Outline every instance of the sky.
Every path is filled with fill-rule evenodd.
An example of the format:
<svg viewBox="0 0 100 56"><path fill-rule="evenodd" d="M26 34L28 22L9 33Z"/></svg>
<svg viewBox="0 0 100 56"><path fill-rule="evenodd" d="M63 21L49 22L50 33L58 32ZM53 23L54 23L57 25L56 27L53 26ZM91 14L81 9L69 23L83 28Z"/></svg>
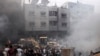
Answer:
<svg viewBox="0 0 100 56"><path fill-rule="evenodd" d="M95 7L95 11L98 12L100 10L99 6L100 8L100 3L99 5L100 1L100 0L78 0L80 2L85 4L89 4L94 6ZM66 2L77 2L77 0L49 0L50 1L49 6L56 4L55 3L59 6L60 6ZM27 2L28 0L25 1Z"/></svg>
<svg viewBox="0 0 100 56"><path fill-rule="evenodd" d="M80 2L85 4L89 4L94 6L95 7L95 11L98 12L100 10L99 6L100 8L100 3L99 5L100 1L100 0L78 0ZM50 1L50 5L52 5L56 3L59 7L60 6L64 3L67 2L77 2L77 0L49 0Z"/></svg>
<svg viewBox="0 0 100 56"><path fill-rule="evenodd" d="M77 2L77 0L49 0L51 3L51 4L56 3L59 5L63 4L63 3L71 1L72 2ZM96 5L100 2L97 2L100 0L78 0L80 2L88 4Z"/></svg>

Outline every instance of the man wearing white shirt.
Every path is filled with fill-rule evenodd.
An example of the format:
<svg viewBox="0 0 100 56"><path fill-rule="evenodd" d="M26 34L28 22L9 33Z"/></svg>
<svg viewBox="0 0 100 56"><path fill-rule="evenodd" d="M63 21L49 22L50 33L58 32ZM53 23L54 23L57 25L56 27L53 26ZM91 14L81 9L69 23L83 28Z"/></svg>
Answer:
<svg viewBox="0 0 100 56"><path fill-rule="evenodd" d="M19 47L17 49L17 56L22 56L22 54L23 50Z"/></svg>
<svg viewBox="0 0 100 56"><path fill-rule="evenodd" d="M5 47L3 52L4 56L8 56L8 54L9 48L7 44L6 47Z"/></svg>

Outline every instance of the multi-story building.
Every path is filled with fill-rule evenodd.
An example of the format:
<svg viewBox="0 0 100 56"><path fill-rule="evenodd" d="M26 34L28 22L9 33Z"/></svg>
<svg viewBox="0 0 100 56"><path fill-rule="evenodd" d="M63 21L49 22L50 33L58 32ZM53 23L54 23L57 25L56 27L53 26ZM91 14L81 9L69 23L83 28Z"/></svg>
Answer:
<svg viewBox="0 0 100 56"><path fill-rule="evenodd" d="M49 30L52 31L57 31L58 29L58 8L55 6L51 6L53 7L49 7L48 9L49 15L48 13L49 17L48 15L49 21Z"/></svg>
<svg viewBox="0 0 100 56"><path fill-rule="evenodd" d="M68 27L67 23L69 22L68 17L69 19L69 13L67 8L64 8L62 7L58 9L58 21L59 27L59 31L68 31Z"/></svg>
<svg viewBox="0 0 100 56"><path fill-rule="evenodd" d="M44 0L42 0L42 3L38 4L35 3L37 3L36 0L34 5L34 1L33 0L31 4L25 4L25 8L24 6L25 10L25 31L32 36L33 35L34 36L38 35L36 36L44 35L53 37L58 35L62 36L60 35L65 36L63 34L67 32L67 20L68 16L67 15L68 13L67 8L60 7L54 6L47 6L48 2L48 0L47 0L44 2L43 3Z"/></svg>
<svg viewBox="0 0 100 56"><path fill-rule="evenodd" d="M43 7L36 5L37 6L32 5L34 6L28 5L26 5L25 8L25 27L26 25L25 30L28 31L47 31L49 27L48 24L48 19L49 21L48 14L47 16L48 10L47 11L48 8L47 7ZM28 8L28 9L27 10L27 8ZM30 8L30 9L29 10L29 8Z"/></svg>
<svg viewBox="0 0 100 56"><path fill-rule="evenodd" d="M91 5L85 4L78 2L76 3L70 2L67 3L66 4L65 2L64 7L68 8L69 12L69 17L70 15L69 22L70 30L73 31L73 29L79 21L91 15L91 13L92 15L94 11L94 7Z"/></svg>

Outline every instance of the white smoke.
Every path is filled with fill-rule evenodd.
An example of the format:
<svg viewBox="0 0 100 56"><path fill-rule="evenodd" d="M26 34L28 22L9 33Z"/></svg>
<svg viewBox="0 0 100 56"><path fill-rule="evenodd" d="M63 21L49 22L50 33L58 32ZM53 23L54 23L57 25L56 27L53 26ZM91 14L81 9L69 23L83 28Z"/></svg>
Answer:
<svg viewBox="0 0 100 56"><path fill-rule="evenodd" d="M92 50L93 51L98 48L100 47L100 43L99 45L100 41L100 18L99 14L97 15L98 14L94 15L95 16L92 15L91 17L82 19L75 27L74 30L70 36L68 37L66 42L67 46L72 47L76 48L75 49L75 50L83 52L90 52Z"/></svg>

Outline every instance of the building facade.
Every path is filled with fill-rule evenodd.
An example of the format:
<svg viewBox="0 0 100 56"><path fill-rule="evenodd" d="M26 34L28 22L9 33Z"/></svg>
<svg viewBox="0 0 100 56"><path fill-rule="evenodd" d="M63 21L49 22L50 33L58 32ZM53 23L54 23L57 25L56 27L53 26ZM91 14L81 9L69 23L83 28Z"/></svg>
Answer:
<svg viewBox="0 0 100 56"><path fill-rule="evenodd" d="M92 14L93 14L94 10L94 7L92 5L84 4L79 2L75 3L71 2L67 2L69 3L65 3L63 6L67 8L68 8L69 12L69 18L70 16L69 21L70 32L72 32L74 28L80 20L81 20L88 17Z"/></svg>
<svg viewBox="0 0 100 56"><path fill-rule="evenodd" d="M54 6L47 6L48 1L46 2L41 1L44 3L39 4L35 4L33 3L29 4L25 4L25 12L24 10L25 14L25 31L27 32L31 32L26 34L29 34L35 36L35 35L39 36L40 35L44 35L54 37L58 35L62 36L60 35L65 36L63 35L64 33L67 34L67 23L68 15L67 17L68 12L67 8L60 7Z"/></svg>

